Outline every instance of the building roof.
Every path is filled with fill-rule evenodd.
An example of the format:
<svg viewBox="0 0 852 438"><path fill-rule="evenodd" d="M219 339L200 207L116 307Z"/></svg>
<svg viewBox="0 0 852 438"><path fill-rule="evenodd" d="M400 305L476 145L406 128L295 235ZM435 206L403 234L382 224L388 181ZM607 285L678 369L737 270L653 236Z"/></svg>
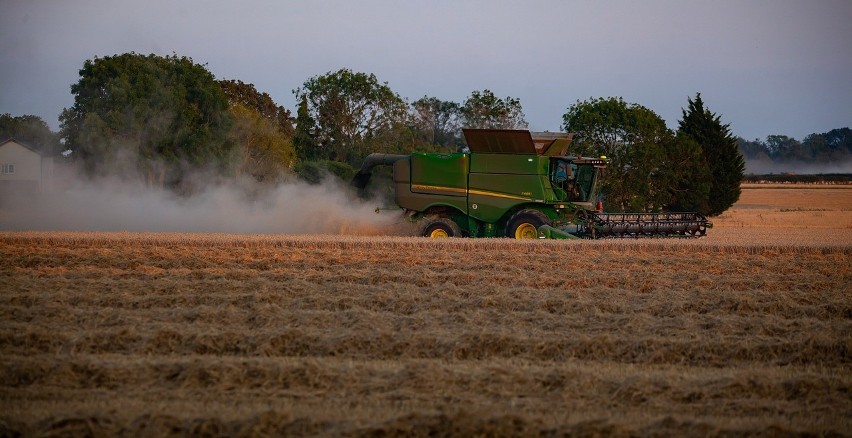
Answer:
<svg viewBox="0 0 852 438"><path fill-rule="evenodd" d="M0 149L8 143L15 143L41 156L44 154L41 151L34 147L28 144L15 139L11 137L1 142L0 143Z"/></svg>

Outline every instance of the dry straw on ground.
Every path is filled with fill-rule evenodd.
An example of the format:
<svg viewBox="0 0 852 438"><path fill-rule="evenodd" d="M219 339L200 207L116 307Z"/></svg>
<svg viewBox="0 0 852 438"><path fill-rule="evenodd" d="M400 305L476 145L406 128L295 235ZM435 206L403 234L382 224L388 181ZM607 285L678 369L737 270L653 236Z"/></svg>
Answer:
<svg viewBox="0 0 852 438"><path fill-rule="evenodd" d="M455 239L440 241L399 237L279 236L102 233L0 233L0 435L161 435L172 434L239 435L631 435L850 434L852 405L852 299L852 244L847 240L826 244L778 239L737 243L715 240L713 234L728 229L724 222L708 239L576 242ZM766 214L781 214L782 207L765 207Z"/></svg>
<svg viewBox="0 0 852 438"><path fill-rule="evenodd" d="M719 217L713 219L714 227L709 234L708 241L729 244L765 244L770 243L782 245L852 245L852 185L780 184L775 185L763 184L745 184L739 202L732 208Z"/></svg>

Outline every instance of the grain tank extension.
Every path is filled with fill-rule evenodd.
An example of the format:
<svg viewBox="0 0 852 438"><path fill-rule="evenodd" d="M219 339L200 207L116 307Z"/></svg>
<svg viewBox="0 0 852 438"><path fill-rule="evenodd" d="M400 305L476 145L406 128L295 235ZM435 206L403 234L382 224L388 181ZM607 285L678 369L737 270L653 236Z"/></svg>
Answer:
<svg viewBox="0 0 852 438"><path fill-rule="evenodd" d="M380 165L392 165L396 204L403 210L408 220L419 224L418 234L429 237L461 237L564 238L638 237L666 236L691 237L703 236L711 225L703 216L695 213L602 213L596 210L599 199L600 181L607 164L606 159L567 155L572 134L560 133L533 133L521 130L465 129L464 134L470 152L448 153L415 153L408 155L372 154L367 157L353 180L353 185L361 189L367 185L374 167Z"/></svg>

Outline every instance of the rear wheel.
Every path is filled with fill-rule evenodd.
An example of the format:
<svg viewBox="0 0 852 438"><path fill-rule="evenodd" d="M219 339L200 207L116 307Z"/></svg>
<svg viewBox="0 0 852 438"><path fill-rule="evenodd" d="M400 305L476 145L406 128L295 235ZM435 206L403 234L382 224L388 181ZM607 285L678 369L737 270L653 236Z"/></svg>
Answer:
<svg viewBox="0 0 852 438"><path fill-rule="evenodd" d="M538 238L538 228L543 225L551 225L551 220L539 210L527 209L520 211L511 217L507 225L505 235L512 238L519 239L533 239Z"/></svg>
<svg viewBox="0 0 852 438"><path fill-rule="evenodd" d="M424 237L435 238L462 237L462 233L460 227L451 219L443 217L432 219L427 219L420 233L420 235Z"/></svg>

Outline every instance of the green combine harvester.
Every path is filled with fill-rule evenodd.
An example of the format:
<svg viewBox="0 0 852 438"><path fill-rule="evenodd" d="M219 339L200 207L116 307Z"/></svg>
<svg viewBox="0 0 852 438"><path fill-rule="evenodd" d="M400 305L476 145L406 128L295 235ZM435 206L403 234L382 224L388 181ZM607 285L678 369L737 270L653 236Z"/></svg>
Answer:
<svg viewBox="0 0 852 438"><path fill-rule="evenodd" d="M524 130L463 129L469 152L449 153L415 153L408 155L372 154L367 157L351 183L362 190L369 182L373 168L380 165L392 165L395 201L410 221L420 224L418 234L428 237L462 237L555 238L559 239L625 237L701 237L712 224L702 215L695 213L603 213L599 193L600 181L607 164L606 159L566 155L573 135L564 133L534 133Z"/></svg>

